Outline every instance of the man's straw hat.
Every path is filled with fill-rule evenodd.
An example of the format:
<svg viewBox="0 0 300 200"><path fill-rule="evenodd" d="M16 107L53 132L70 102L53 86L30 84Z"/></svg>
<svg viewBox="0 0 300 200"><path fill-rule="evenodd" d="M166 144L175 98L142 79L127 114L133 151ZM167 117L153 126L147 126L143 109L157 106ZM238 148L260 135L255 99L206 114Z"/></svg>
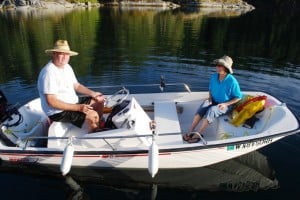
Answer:
<svg viewBox="0 0 300 200"><path fill-rule="evenodd" d="M71 54L69 55L72 56L78 55L78 53L74 51L71 51L67 40L57 40L54 45L53 49L48 49L44 51L48 54L52 54L54 52L59 52Z"/></svg>

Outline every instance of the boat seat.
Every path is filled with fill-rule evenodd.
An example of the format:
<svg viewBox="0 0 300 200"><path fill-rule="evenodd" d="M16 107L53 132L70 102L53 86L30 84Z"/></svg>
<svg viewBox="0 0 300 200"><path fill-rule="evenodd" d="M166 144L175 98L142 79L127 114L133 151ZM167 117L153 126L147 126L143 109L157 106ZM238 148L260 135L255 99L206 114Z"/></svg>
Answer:
<svg viewBox="0 0 300 200"><path fill-rule="evenodd" d="M83 136L87 133L85 125L84 124L83 128L79 128L75 126L70 123L60 122L55 122L55 121L51 123L51 124L48 131L48 137L64 137L79 136ZM47 145L49 148L54 147L65 147L68 141L67 139L49 139L48 141L48 145ZM81 145L80 144L81 141L76 140L72 142L74 143L73 144Z"/></svg>
<svg viewBox="0 0 300 200"><path fill-rule="evenodd" d="M264 123L269 120L270 116L271 113L270 113L273 108L272 106L272 108L268 108L261 112L255 115L257 117L258 121L256 121L253 127L249 128L245 126L243 124L237 127L233 125L230 121L232 116L228 115L224 115L218 118L217 122L218 122L217 134L216 139L226 139L236 137L241 137L245 136L254 135L261 132L265 127L263 126L267 125Z"/></svg>
<svg viewBox="0 0 300 200"><path fill-rule="evenodd" d="M156 123L156 132L159 136L160 135L171 133L181 133L181 129L179 121L177 112L176 103L173 101L156 101L158 102L154 102L154 120ZM173 144L179 142L182 144L182 138L181 134L174 134L176 135L171 135L159 137L158 135L157 139L157 143L160 144L164 143L164 144L168 143Z"/></svg>

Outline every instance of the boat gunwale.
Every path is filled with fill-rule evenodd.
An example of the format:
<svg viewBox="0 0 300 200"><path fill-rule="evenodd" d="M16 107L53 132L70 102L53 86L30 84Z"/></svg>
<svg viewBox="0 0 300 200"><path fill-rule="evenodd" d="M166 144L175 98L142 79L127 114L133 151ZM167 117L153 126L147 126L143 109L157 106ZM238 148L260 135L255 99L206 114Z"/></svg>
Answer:
<svg viewBox="0 0 300 200"><path fill-rule="evenodd" d="M216 144L212 144L204 145L201 143L193 144L183 144L183 147L169 148L165 148L159 149L159 153L162 154L170 152L181 152L208 149L218 148L227 146L243 144L248 143L252 143L260 140L271 139L276 138L281 136L286 137L300 132L299 125L298 128L287 132L283 132L275 134L258 137L251 139L247 140L243 140L232 142L228 142ZM61 150L57 150L57 148L39 147L35 147L35 149L14 149L19 147L8 147L11 149L4 149L0 147L0 154L10 153L26 154L38 155L39 156L53 154L63 154L64 148L61 148ZM148 153L148 148L137 150L132 150L132 147L131 150L112 150L108 151L98 150L90 150L86 151L86 149L80 150L75 150L73 155L92 155L96 154L100 156L101 155L126 154L128 155L133 154L143 154ZM188 145L193 145L189 147ZM175 145L178 146L180 145Z"/></svg>

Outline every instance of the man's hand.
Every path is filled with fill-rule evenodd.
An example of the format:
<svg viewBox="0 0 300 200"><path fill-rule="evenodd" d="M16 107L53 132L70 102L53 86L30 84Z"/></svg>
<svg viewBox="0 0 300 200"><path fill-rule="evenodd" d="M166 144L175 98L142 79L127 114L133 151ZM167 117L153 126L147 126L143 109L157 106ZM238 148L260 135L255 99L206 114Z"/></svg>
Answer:
<svg viewBox="0 0 300 200"><path fill-rule="evenodd" d="M98 102L103 103L105 98L105 97L102 93L98 92L97 91L93 97L94 100Z"/></svg>
<svg viewBox="0 0 300 200"><path fill-rule="evenodd" d="M86 114L91 110L93 110L93 107L89 105L85 104L78 104L79 106L79 111L85 113Z"/></svg>

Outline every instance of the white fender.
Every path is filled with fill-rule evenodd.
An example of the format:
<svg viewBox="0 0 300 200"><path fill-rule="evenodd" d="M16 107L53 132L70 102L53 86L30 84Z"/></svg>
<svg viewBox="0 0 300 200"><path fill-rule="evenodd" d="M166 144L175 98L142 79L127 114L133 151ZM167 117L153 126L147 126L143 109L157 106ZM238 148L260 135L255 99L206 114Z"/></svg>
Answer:
<svg viewBox="0 0 300 200"><path fill-rule="evenodd" d="M148 171L152 177L152 178L156 175L158 171L159 159L159 152L158 147L154 139L152 139L152 144L149 148L148 157Z"/></svg>
<svg viewBox="0 0 300 200"><path fill-rule="evenodd" d="M73 143L68 143L65 148L64 151L61 163L60 170L61 171L63 176L64 176L69 173L69 172L71 168L74 152L74 148L72 144Z"/></svg>

